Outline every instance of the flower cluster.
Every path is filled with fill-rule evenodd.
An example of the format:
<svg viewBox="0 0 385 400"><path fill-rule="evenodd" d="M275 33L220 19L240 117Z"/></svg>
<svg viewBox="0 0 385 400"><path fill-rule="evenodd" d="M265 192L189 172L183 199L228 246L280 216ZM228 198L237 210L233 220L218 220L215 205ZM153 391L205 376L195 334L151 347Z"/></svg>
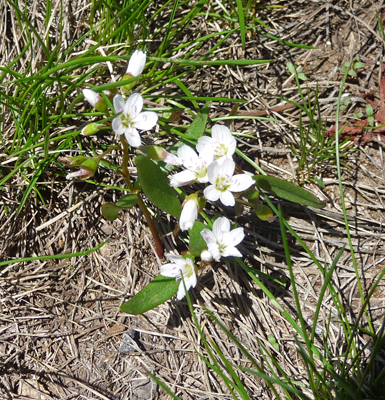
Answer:
<svg viewBox="0 0 385 400"><path fill-rule="evenodd" d="M158 115L152 111L143 111L144 100L139 93L132 93L126 100L120 93L98 93L86 87L83 91L84 97L96 110L109 116L106 95L112 102L115 115L111 122L93 122L81 129L84 136L93 135L106 126L111 126L116 136L132 147L140 147L140 151L152 159L183 168L183 170L170 176L170 187L180 187L196 183L205 186L196 192L186 197L182 205L179 226L182 231L192 229L200 211L205 207L207 201L215 202L219 200L223 205L231 207L235 205L237 196L255 184L253 178L245 173L235 174L236 165L233 158L236 148L236 141L230 129L225 126L217 124L212 127L210 136L203 136L199 138L195 149L187 145L179 146L176 156L158 146L141 146L141 137L139 131L149 131L158 123ZM208 248L201 252L202 262L220 261L221 257L243 256L236 247L244 238L243 228L231 229L231 223L225 216L215 219L211 230L206 228L200 232ZM189 289L197 284L196 267L192 259L169 253L165 254L170 262L161 266L160 274L167 277L172 277L181 282L178 288L177 297L180 301ZM78 171L68 174L67 179L75 178L86 179L96 173L100 160L114 148L110 148L100 155L90 158L81 156L62 159L69 168L77 167ZM137 49L131 56L124 76L121 90L123 95L130 92L144 69L146 62L146 54ZM122 146L123 151L127 151L127 146Z"/></svg>

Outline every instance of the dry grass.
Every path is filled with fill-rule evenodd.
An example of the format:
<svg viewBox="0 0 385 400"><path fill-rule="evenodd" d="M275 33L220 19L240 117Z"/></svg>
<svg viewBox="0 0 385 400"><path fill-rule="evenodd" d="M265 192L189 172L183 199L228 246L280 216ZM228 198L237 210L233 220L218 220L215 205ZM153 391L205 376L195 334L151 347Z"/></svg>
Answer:
<svg viewBox="0 0 385 400"><path fill-rule="evenodd" d="M40 185L45 187L48 207L43 208L37 199L30 198L21 214L16 213L23 176L17 175L2 191L2 202L12 210L7 218L3 208L1 214L1 259L75 252L92 248L111 234L111 239L101 250L91 255L57 262L51 261L12 264L0 271L0 397L6 399L161 399L169 397L148 381L144 370L152 371L183 399L231 399L220 379L208 369L194 351L206 354L185 302L171 301L142 316L132 317L118 312L119 305L142 288L157 274L162 261L156 257L151 238L139 211L133 209L111 224L100 216L100 205L114 197L113 191L99 190L88 184L57 181L54 175L44 175ZM290 60L306 72L310 88L319 85L322 115L330 128L333 124L341 76L338 67L358 53L365 66L359 81L350 83L346 89L356 101L343 115L342 123L365 106L363 94L373 90L377 101L383 54L379 41L375 12L381 9L383 1L355 1L351 10L347 1L289 1L281 10L260 12L258 18L270 21L280 38L318 47L312 50L291 48L256 34L249 35L244 53L239 38L234 35L216 54L218 59L247 58L275 58L276 62L266 66L250 67L205 67L188 77L189 88L193 93L242 98L249 102L241 111L256 112L275 117L280 122L237 122L234 128L237 132L253 134L256 138L239 140L239 147L268 173L292 181L297 179L295 158L287 148L291 142L290 127L297 128L298 112L292 108L276 111L281 102L277 96L299 101L297 89L284 64ZM203 311L206 306L225 323L255 358L260 359L259 341L265 345L292 378L305 382L306 376L293 339L293 329L243 271L229 262L215 265L204 273L192 298L199 322L207 338L213 339L229 359L240 365L248 365L243 356ZM353 241L366 292L385 265L384 226L385 171L382 139L379 135L367 144L348 144L360 151L350 151L344 170L343 183ZM347 244L335 167L331 162L316 167L314 174L326 184L326 190L321 191L309 182L304 186L328 200L325 210L313 210L281 202L290 224L322 263L329 265L342 246ZM269 274L288 275L278 223L263 222L245 213L237 221L247 228L247 240L243 246L247 263ZM299 244L291 240L292 258L306 322L312 327L312 318L323 278ZM361 306L350 253L345 251L336 269L334 284L353 322ZM0 50L1 65L5 65L17 57L24 45L13 14L5 1L0 0L2 42ZM68 24L62 42L62 52L85 32L88 8L82 0L64 2ZM369 306L375 328L380 326L384 313L385 290L383 282ZM241 378L254 398L273 399L265 383L244 374ZM335 313L328 342L332 353L345 344ZM36 28L44 35L44 10L37 0L28 7ZM294 304L290 288L286 290L264 282L286 307L294 312ZM168 250L175 246L169 234L176 222L164 219L158 222ZM332 302L328 295L322 307L319 329L325 331ZM219 27L208 24L203 16L186 35L192 35L196 29L214 33ZM2 134L12 140L12 119L5 113L2 118ZM229 112L228 103L214 106L210 117L224 116ZM55 22L60 9L58 1L52 13L51 34L55 42ZM270 334L276 338L281 350L277 353L266 338ZM99 174L101 180L119 185L115 176ZM3 173L13 164L1 153ZM24 56L19 63L20 71L26 67ZM134 348L124 351L124 340ZM320 334L318 345L323 348L323 339ZM362 335L363 345L369 337Z"/></svg>

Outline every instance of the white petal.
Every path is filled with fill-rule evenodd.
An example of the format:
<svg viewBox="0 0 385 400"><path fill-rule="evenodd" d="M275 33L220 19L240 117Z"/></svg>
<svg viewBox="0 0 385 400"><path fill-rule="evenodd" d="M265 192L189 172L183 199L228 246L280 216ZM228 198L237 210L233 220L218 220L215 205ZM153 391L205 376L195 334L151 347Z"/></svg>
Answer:
<svg viewBox="0 0 385 400"><path fill-rule="evenodd" d="M146 53L140 50L135 50L130 59L129 62L126 73L130 73L133 77L140 75L142 72L145 66L146 62Z"/></svg>
<svg viewBox="0 0 385 400"><path fill-rule="evenodd" d="M128 143L129 143L130 146L135 147L139 147L141 144L141 138L138 132L135 128L131 127L129 128L127 128L124 133Z"/></svg>
<svg viewBox="0 0 385 400"><path fill-rule="evenodd" d="M225 235L224 234L223 243L227 246L235 246L239 244L243 239L245 235L244 234L244 229L240 227L235 229L234 229L230 232Z"/></svg>
<svg viewBox="0 0 385 400"><path fill-rule="evenodd" d="M214 185L209 185L209 186L205 188L203 193L205 198L208 200L212 201L216 201L220 198L221 192L216 189Z"/></svg>
<svg viewBox="0 0 385 400"><path fill-rule="evenodd" d="M230 129L225 126L217 124L212 127L211 135L214 140L218 143L225 144L229 141L230 141L230 138L233 138L232 134L230 130Z"/></svg>
<svg viewBox="0 0 385 400"><path fill-rule="evenodd" d="M124 133L126 129L122 124L121 121L121 117L119 114L119 116L113 119L112 124L112 128L116 135L120 135L124 134Z"/></svg>
<svg viewBox="0 0 385 400"><path fill-rule="evenodd" d="M235 200L233 194L228 190L224 191L222 191L220 195L220 201L226 206L233 207L235 204Z"/></svg>
<svg viewBox="0 0 385 400"><path fill-rule="evenodd" d="M221 172L220 173L220 168L221 168L217 162L215 161L208 166L208 178L210 182L214 184L216 180L216 179ZM206 195L205 197L207 197Z"/></svg>
<svg viewBox="0 0 385 400"><path fill-rule="evenodd" d="M205 228L200 233L202 237L208 245L212 243L216 243L216 238L213 232L209 229Z"/></svg>
<svg viewBox="0 0 385 400"><path fill-rule="evenodd" d="M177 278L181 276L181 271L179 266L174 263L167 263L169 264L165 264L160 267L160 274L167 277L173 277Z"/></svg>
<svg viewBox="0 0 385 400"><path fill-rule="evenodd" d="M241 257L243 256L236 247L230 246L225 248L222 254L222 256L227 257L232 256L237 257Z"/></svg>
<svg viewBox="0 0 385 400"><path fill-rule="evenodd" d="M232 176L231 181L231 185L229 186L229 190L233 192L241 192L247 189L255 183L254 179L249 175L245 174L240 174Z"/></svg>
<svg viewBox="0 0 385 400"><path fill-rule="evenodd" d="M166 153L164 158L163 159L163 160L166 164L178 166L181 166L183 163L182 159L181 159L175 155L168 152L164 152Z"/></svg>
<svg viewBox="0 0 385 400"><path fill-rule="evenodd" d="M90 89L83 89L83 91L82 91L85 98L94 108L100 96L99 94Z"/></svg>
<svg viewBox="0 0 385 400"><path fill-rule="evenodd" d="M220 171L222 176L232 177L234 173L235 169L235 165L234 161L230 159L226 159L222 164L220 167Z"/></svg>
<svg viewBox="0 0 385 400"><path fill-rule="evenodd" d="M219 261L221 256L221 255L218 244L216 243L210 243L208 246L208 251L211 253L214 260Z"/></svg>
<svg viewBox="0 0 385 400"><path fill-rule="evenodd" d="M181 281L179 286L177 294L177 298L178 300L182 300L185 296L186 292L185 294L185 288L182 281Z"/></svg>
<svg viewBox="0 0 385 400"><path fill-rule="evenodd" d="M191 171L187 170L186 170L172 176L170 182L170 186L175 187L179 187L193 182L196 180L195 173Z"/></svg>
<svg viewBox="0 0 385 400"><path fill-rule="evenodd" d="M113 100L113 104L115 112L116 113L122 112L124 108L125 104L125 102L122 96L118 94L114 96Z"/></svg>
<svg viewBox="0 0 385 400"><path fill-rule="evenodd" d="M213 152L213 144L214 146L213 140L211 137L203 136L198 139L198 142L196 146L198 153L200 153L204 151L209 147L211 147Z"/></svg>
<svg viewBox="0 0 385 400"><path fill-rule="evenodd" d="M172 253L166 253L165 256L167 258L173 263L178 265L181 268L183 268L186 262L186 260L182 257L178 255L176 255Z"/></svg>
<svg viewBox="0 0 385 400"><path fill-rule="evenodd" d="M128 99L125 104L123 112L126 114L130 115L130 121L134 120L136 116L140 113L143 107L143 100L142 96L138 93L133 93Z"/></svg>
<svg viewBox="0 0 385 400"><path fill-rule="evenodd" d="M188 145L184 145L179 148L177 152L178 156L179 157L183 160L183 164L186 168L191 169L195 168L195 166L198 160L198 156L194 150L189 146Z"/></svg>
<svg viewBox="0 0 385 400"><path fill-rule="evenodd" d="M188 279L190 287L196 288L195 287L197 283L197 277L195 272L194 270L194 274Z"/></svg>
<svg viewBox="0 0 385 400"><path fill-rule="evenodd" d="M221 243L224 235L229 233L230 231L230 220L225 217L221 217L217 219L216 219L213 224L213 233L217 240Z"/></svg>
<svg viewBox="0 0 385 400"><path fill-rule="evenodd" d="M158 115L154 112L148 111L144 112L142 112L137 115L132 121L135 128L145 131L152 129L156 124L158 119Z"/></svg>

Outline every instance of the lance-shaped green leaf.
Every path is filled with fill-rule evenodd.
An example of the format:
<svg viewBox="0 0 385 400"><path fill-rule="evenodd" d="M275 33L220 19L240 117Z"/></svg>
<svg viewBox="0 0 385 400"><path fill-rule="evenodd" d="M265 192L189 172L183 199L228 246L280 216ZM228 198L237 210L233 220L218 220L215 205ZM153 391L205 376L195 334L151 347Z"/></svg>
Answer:
<svg viewBox="0 0 385 400"><path fill-rule="evenodd" d="M326 205L324 201L319 200L316 196L292 183L283 180L275 177L261 175L257 175L253 177L258 187L272 194L287 200L304 205L313 207L318 208L322 208Z"/></svg>
<svg viewBox="0 0 385 400"><path fill-rule="evenodd" d="M137 200L137 195L135 194L128 194L130 195L125 195L120 198L117 202L116 204L112 203L107 203L103 204L102 209L102 215L108 220L113 221L117 218L120 211L125 209L129 209L131 208L136 204Z"/></svg>
<svg viewBox="0 0 385 400"><path fill-rule="evenodd" d="M208 228L208 226L196 220L192 228L188 231L189 233L190 238L189 245L189 253L194 256L200 256L201 252L207 248L207 244L204 240L200 233L203 229Z"/></svg>
<svg viewBox="0 0 385 400"><path fill-rule="evenodd" d="M152 309L168 300L175 295L181 282L180 280L176 281L176 279L162 276L163 275L159 275L131 299L120 306L120 310L123 312L135 315L142 314L147 311Z"/></svg>
<svg viewBox="0 0 385 400"><path fill-rule="evenodd" d="M198 140L204 133L208 117L208 115L210 107L210 101L208 101L202 108L198 113L196 117L189 127L185 133L186 137L196 140Z"/></svg>
<svg viewBox="0 0 385 400"><path fill-rule="evenodd" d="M146 156L139 156L134 159L137 166L138 174L140 185L143 191L153 204L161 209L177 218L179 218L181 211L181 205L175 190L169 186L169 180L165 174L158 165L157 165Z"/></svg>

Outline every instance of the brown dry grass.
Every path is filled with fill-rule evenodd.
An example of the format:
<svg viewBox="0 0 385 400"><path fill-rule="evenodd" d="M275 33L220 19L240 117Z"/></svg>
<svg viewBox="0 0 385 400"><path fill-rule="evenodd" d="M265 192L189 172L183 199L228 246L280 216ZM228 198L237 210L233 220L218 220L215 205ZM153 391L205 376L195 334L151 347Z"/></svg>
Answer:
<svg viewBox="0 0 385 400"><path fill-rule="evenodd" d="M120 304L141 289L157 274L162 261L156 257L150 235L138 210L127 212L112 224L100 216L100 205L115 195L79 182L69 183L47 174L41 184L46 186L47 208L31 197L20 215L15 214L24 176L16 175L2 190L2 201L12 211L8 215L1 209L1 259L77 252L94 247L111 234L111 239L101 250L88 256L66 260L12 264L0 270L0 397L6 399L105 399L169 398L150 382L143 371L150 370L183 399L231 399L221 380L206 367L195 351L206 354L185 302L171 301L142 316L127 316L118 311ZM288 109L278 112L273 108L283 103L276 97L284 97L298 102L298 91L284 64L289 60L304 69L310 89L319 84L322 113L330 128L333 124L341 75L338 68L357 53L365 64L360 80L347 86L355 103L343 115L343 122L364 107L363 94L373 89L377 100L383 52L377 27L376 12L382 10L383 1L288 1L282 10L260 12L257 17L275 27L277 37L318 47L312 50L291 48L257 34L249 35L244 53L238 36L234 35L217 53L217 58L275 58L277 62L261 67L218 67L202 68L185 80L193 94L205 93L246 99L248 103L242 110L257 111L275 117L279 122L237 122L235 131L254 135L254 139L239 139L239 147L268 173L292 181L297 181L295 156L286 149L292 141L289 131L298 125L298 110ZM262 362L258 341L264 344L293 379L306 383L306 374L296 349L293 330L269 300L234 263L217 264L201 275L197 289L191 295L199 322L207 338L214 340L228 358L238 364L248 366L247 361L214 323L205 314L204 307L208 308L226 324L254 357ZM349 155L344 168L343 186L349 206L349 221L360 270L367 291L385 264L384 227L385 169L381 137L374 137L372 141L363 145L350 142L348 146L360 151L345 151ZM328 186L322 191L309 184L304 186L328 200L325 210L313 210L281 202L290 224L311 249L318 259L329 266L341 247L347 244L334 163L325 163L316 167L314 174ZM243 215L237 221L247 228L247 239L243 245L247 263L266 273L288 276L278 223L260 222L255 216ZM323 278L299 244L291 240L292 259L306 322L312 327L312 318ZM350 253L345 251L337 266L334 284L353 322L359 310L360 302ZM1 32L5 39L0 46L1 66L18 57L24 44L7 1L0 0ZM63 40L63 51L87 30L86 20L89 7L82 1L63 1L67 24ZM330 311L334 313L328 343L331 353L344 346L344 336L338 324L338 316L328 295L318 322L320 329L325 329ZM264 382L244 374L240 376L253 398L272 399L272 394ZM382 283L370 305L374 327L379 328L384 314L385 291ZM37 30L44 34L44 8L35 0L27 8ZM294 313L294 304L290 287L286 290L264 282L282 303ZM164 219L159 221L167 250L176 247L169 234L176 222ZM220 27L209 25L202 15L185 35L193 35L195 31L214 32ZM13 121L8 113L2 115L2 135L12 141ZM211 118L229 113L229 105L213 106ZM13 164L1 150L3 174ZM58 1L52 12L51 35L60 9ZM278 353L268 342L268 335L273 335L281 348ZM124 352L121 347L124 340L132 344L136 351ZM127 334L132 328L137 333L132 342ZM21 72L26 66L23 57L19 63ZM320 335L318 345L322 349L324 339ZM105 182L115 178L102 175ZM363 344L369 340L363 335Z"/></svg>

